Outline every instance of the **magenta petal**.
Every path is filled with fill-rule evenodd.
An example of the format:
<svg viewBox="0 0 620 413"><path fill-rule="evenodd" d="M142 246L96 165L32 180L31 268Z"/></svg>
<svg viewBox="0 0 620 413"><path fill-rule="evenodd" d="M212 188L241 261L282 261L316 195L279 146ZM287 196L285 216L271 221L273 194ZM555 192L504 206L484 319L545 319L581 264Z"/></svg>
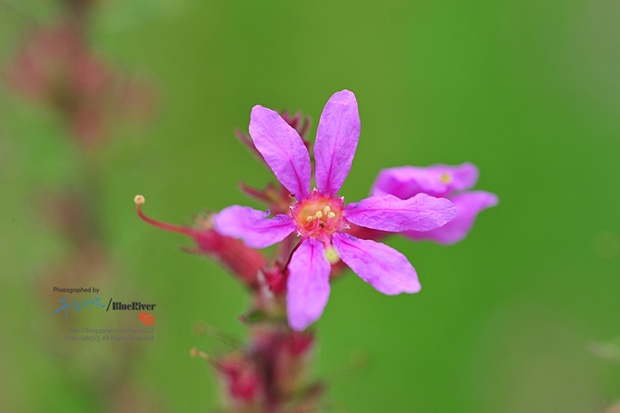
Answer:
<svg viewBox="0 0 620 413"><path fill-rule="evenodd" d="M282 185L299 200L304 199L309 194L311 169L309 154L301 138L295 130L276 112L258 105L252 109L249 131L255 145Z"/></svg>
<svg viewBox="0 0 620 413"><path fill-rule="evenodd" d="M416 293L420 291L421 287L415 270L404 255L387 245L370 240L359 239L344 233L337 233L332 238L333 245L342 261L347 265L366 282L372 285L375 289L384 294L391 295L402 293Z"/></svg>
<svg viewBox="0 0 620 413"><path fill-rule="evenodd" d="M267 247L281 241L294 231L296 226L292 218L288 216L280 214L270 218L266 212L255 210L249 207L238 206L234 205L226 208L214 216L213 220L216 230L222 234L232 237L242 239L246 245L255 248L262 248Z"/></svg>
<svg viewBox="0 0 620 413"><path fill-rule="evenodd" d="M404 201L392 195L376 196L367 198L357 203L348 204L344 211L344 217L350 222L363 227L390 232L399 232L408 230L427 231L440 227L454 218L456 214L456 209L451 201L444 198L437 198L421 193Z"/></svg>
<svg viewBox="0 0 620 413"><path fill-rule="evenodd" d="M436 171L444 176L448 176L450 177L448 185L449 185L450 191L461 191L472 188L476 183L479 176L479 172L477 167L470 163L465 163L456 166L438 165L431 167Z"/></svg>
<svg viewBox="0 0 620 413"><path fill-rule="evenodd" d="M289 324L294 330L301 331L320 317L327 303L330 292L329 278L331 267L326 257L323 243L310 238L303 241L296 251L294 252L288 267L289 271L289 277L287 283L287 296L286 300Z"/></svg>
<svg viewBox="0 0 620 413"><path fill-rule="evenodd" d="M457 166L437 165L426 167L417 167L407 166L384 169L379 173L371 190L372 195L392 194L402 199L407 199L419 193L425 193L432 196L443 197L454 191L461 191L473 187L478 179L478 170L476 166L470 163L465 163Z"/></svg>
<svg viewBox="0 0 620 413"><path fill-rule="evenodd" d="M402 234L415 240L425 239L432 240L442 244L452 244L462 240L468 233L471 229L479 212L487 208L497 205L498 199L496 195L485 191L474 191L454 196L451 200L455 204L457 213L455 218L444 226L428 232L407 231Z"/></svg>
<svg viewBox="0 0 620 413"><path fill-rule="evenodd" d="M319 191L327 195L334 195L338 192L349 173L358 143L360 131L360 122L355 94L347 90L343 90L332 95L322 112L318 127L316 141L314 147L314 154L316 166L316 184Z"/></svg>

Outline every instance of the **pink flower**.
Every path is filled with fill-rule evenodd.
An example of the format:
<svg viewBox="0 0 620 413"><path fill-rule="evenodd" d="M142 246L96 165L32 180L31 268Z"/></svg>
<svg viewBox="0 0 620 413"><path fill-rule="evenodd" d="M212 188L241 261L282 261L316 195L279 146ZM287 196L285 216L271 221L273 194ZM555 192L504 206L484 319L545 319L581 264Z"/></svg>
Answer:
<svg viewBox="0 0 620 413"><path fill-rule="evenodd" d="M310 191L311 175L310 155L299 134L275 111L259 106L253 107L249 129L253 143L280 182L297 201L287 214L280 214L270 217L269 213L242 206L227 207L214 217L214 223L218 231L225 235L240 238L250 247L263 248L278 243L294 232L302 239L293 250L288 267L287 294L286 301L289 325L296 330L302 330L321 316L329 296L330 258L335 258L335 254L366 282L384 294L415 293L421 290L416 271L403 254L381 243L357 238L347 234L349 223L386 232L427 231L440 227L455 217L455 208L449 200L421 193L409 199L402 200L390 194L370 197L359 202L344 205L344 198L336 196L350 170L360 134L360 123L356 99L352 92L344 90L334 94L327 103L320 118L314 149L316 188Z"/></svg>
<svg viewBox="0 0 620 413"><path fill-rule="evenodd" d="M41 27L29 34L1 75L15 92L56 110L64 119L73 137L80 143L88 147L93 147L105 137L110 125L122 117L133 115L139 119L146 119L153 110L155 94L152 88L144 81L123 76L112 69L109 64L91 50L88 45L83 29L74 20L68 19L48 27ZM79 1L75 1L73 7L78 7ZM83 8L87 4L82 0Z"/></svg>
<svg viewBox="0 0 620 413"><path fill-rule="evenodd" d="M80 28L71 21L64 21L55 26L41 28L31 33L9 65L5 73L5 77L11 87L17 92L32 99L46 104L55 108L66 118L71 130L80 142L91 143L101 137L104 120L102 108L109 93L114 84L114 75L103 61L96 56L87 48Z"/></svg>
<svg viewBox="0 0 620 413"><path fill-rule="evenodd" d="M404 200L423 194L450 199L456 207L456 217L444 226L425 232L417 230L406 230L401 233L414 240L426 239L435 241L442 244L453 244L463 239L471 229L478 213L485 209L498 204L498 198L495 194L483 191L463 192L474 186L478 178L478 169L473 164L465 163L459 166L435 165L424 168L420 167L407 166L384 169L379 173L371 191L372 196L381 196L392 195Z"/></svg>

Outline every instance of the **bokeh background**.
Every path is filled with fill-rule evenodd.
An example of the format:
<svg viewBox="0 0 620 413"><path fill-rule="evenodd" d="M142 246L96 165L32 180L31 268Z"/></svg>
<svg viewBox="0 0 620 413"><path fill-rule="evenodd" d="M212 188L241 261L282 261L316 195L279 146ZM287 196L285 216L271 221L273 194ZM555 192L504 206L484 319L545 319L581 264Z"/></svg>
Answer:
<svg viewBox="0 0 620 413"><path fill-rule="evenodd" d="M329 378L333 412L601 412L620 398L620 351L612 341L620 335L620 62L620 3L612 0L434 1L425 0L372 2L338 1L133 1L101 1L93 18L93 43L98 53L117 66L136 71L157 86L158 112L148 125L118 127L101 155L103 174L98 208L107 245L121 277L141 299L158 303L155 341L142 347L129 376L145 393L155 394L162 412L205 412L217 405L213 374L202 360L189 358L189 348L209 346L191 327L197 320L243 338L244 328L236 319L248 306L246 293L237 282L210 260L183 253L177 246L191 246L191 240L147 226L136 217L132 199L137 192L147 196L146 213L168 222L190 224L194 213L238 203L254 205L237 190L239 180L259 187L273 178L233 136L234 127L246 130L252 105L303 111L317 120L330 94L345 88L356 92L363 128L355 162L341 193L350 201L364 197L381 167L474 162L482 171L477 188L498 193L501 205L482 213L467 240L449 247L392 238L388 242L407 255L418 271L424 290L416 296L383 297L351 273L334 284L328 307L318 325L317 375ZM81 343L70 351L88 353L90 358L57 357L45 351L60 339L47 331L53 315L35 286L42 271L63 256L63 241L41 221L38 193L74 179L81 154L72 147L58 118L40 106L13 94L3 83L0 94L0 410L10 412L92 412L93 401L63 377L63 370L99 366L96 343ZM36 1L26 7L0 9L0 60L8 62L32 19L47 19L56 12L49 1ZM123 295L122 282L108 288L108 295Z"/></svg>

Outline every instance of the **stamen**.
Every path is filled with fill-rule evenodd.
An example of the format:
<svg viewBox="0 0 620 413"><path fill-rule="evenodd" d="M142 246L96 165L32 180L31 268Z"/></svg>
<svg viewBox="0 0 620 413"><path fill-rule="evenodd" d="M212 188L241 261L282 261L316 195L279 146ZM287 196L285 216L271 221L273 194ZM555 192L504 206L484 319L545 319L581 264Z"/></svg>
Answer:
<svg viewBox="0 0 620 413"><path fill-rule="evenodd" d="M190 356L193 358L201 358L208 362L209 363L218 370L226 373L226 369L222 366L220 362L214 359L210 356L204 352L196 348L191 348L190 351Z"/></svg>
<svg viewBox="0 0 620 413"><path fill-rule="evenodd" d="M196 357L202 358L207 361L209 362L213 362L213 359L207 354L202 351L201 351L196 348L191 348L190 351L190 356L194 358L198 358Z"/></svg>
<svg viewBox="0 0 620 413"><path fill-rule="evenodd" d="M329 213L331 210L330 206L325 206L323 210L326 214L330 214Z"/></svg>
<svg viewBox="0 0 620 413"><path fill-rule="evenodd" d="M314 220L316 218L313 216L308 216L306 219L307 222L310 222Z"/></svg>
<svg viewBox="0 0 620 413"><path fill-rule="evenodd" d="M133 198L136 205L137 211L138 216L144 221L156 227L166 230L183 234L192 237L195 235L195 231L193 229L189 228L166 223L155 220L144 215L142 211L141 207L145 202L145 197L141 195L137 195Z"/></svg>
<svg viewBox="0 0 620 413"><path fill-rule="evenodd" d="M327 217L329 218L333 218L337 215L333 212L329 211L327 214Z"/></svg>
<svg viewBox="0 0 620 413"><path fill-rule="evenodd" d="M324 214L320 211L318 211L315 213L315 217L318 219L320 219L323 215Z"/></svg>

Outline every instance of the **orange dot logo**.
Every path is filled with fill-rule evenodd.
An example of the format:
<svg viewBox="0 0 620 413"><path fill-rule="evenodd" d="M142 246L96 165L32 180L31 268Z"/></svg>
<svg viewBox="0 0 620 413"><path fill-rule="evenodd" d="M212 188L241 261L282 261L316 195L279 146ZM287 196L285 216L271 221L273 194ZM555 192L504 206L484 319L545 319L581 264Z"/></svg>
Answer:
<svg viewBox="0 0 620 413"><path fill-rule="evenodd" d="M148 312L140 312L139 317L140 320L144 325L149 326L153 325L155 320L154 321L154 316Z"/></svg>

